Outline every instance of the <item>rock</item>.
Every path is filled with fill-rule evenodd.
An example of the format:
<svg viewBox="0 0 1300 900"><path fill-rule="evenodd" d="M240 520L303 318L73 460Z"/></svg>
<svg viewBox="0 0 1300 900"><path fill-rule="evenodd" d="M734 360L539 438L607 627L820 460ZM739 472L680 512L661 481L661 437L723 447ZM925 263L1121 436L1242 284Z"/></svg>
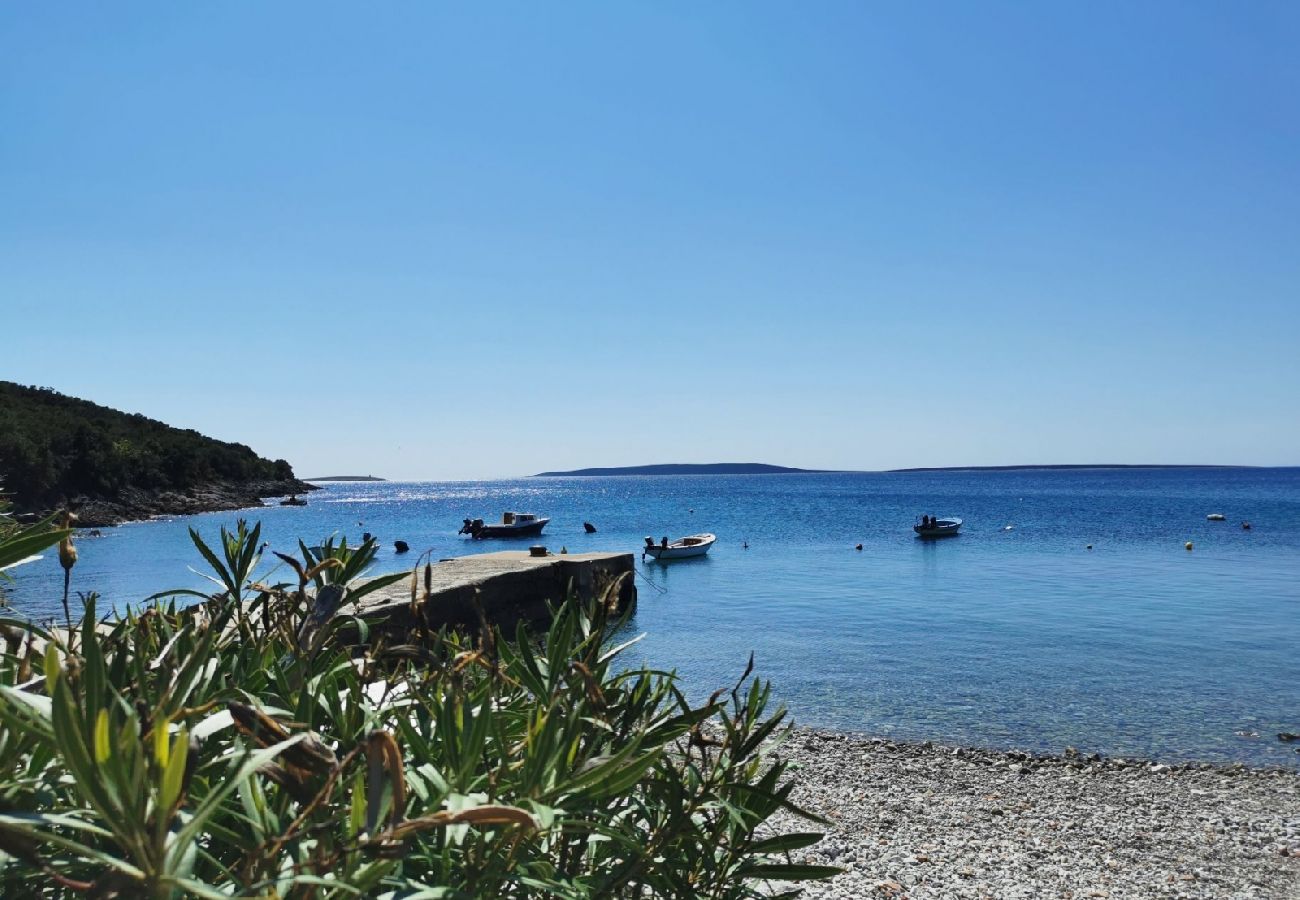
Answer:
<svg viewBox="0 0 1300 900"><path fill-rule="evenodd" d="M409 545L404 540L396 540L394 543L394 549L397 554L403 554L409 551Z"/></svg>
<svg viewBox="0 0 1300 900"><path fill-rule="evenodd" d="M584 522L583 525L585 532L589 534L596 533L597 529L592 523L588 522Z"/></svg>

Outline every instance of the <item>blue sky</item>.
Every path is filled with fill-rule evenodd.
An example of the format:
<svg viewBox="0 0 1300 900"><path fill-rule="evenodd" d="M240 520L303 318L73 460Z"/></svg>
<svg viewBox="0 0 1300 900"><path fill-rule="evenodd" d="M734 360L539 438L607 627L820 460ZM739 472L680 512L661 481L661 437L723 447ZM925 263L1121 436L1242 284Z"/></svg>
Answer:
<svg viewBox="0 0 1300 900"><path fill-rule="evenodd" d="M1300 463L1300 7L1290 3L717 3L699 4L3 4L0 13L0 374L246 443L308 475L355 471L401 478L477 478L591 465L735 460L830 468L1073 462Z"/></svg>

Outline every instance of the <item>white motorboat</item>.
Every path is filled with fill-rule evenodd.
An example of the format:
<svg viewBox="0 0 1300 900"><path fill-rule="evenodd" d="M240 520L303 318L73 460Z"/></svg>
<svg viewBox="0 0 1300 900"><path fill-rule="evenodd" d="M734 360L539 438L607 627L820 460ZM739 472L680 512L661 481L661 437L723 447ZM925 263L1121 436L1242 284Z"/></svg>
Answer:
<svg viewBox="0 0 1300 900"><path fill-rule="evenodd" d="M962 519L953 517L947 518L933 518L925 517L912 528L920 538L936 538L956 535L963 524Z"/></svg>
<svg viewBox="0 0 1300 900"><path fill-rule="evenodd" d="M465 519L459 534L467 534L476 539L522 537L539 535L550 519L545 517L539 517L531 513L517 513L508 511L503 514L501 522L487 524L481 519Z"/></svg>
<svg viewBox="0 0 1300 900"><path fill-rule="evenodd" d="M704 556L716 541L716 536L710 533L703 533L685 537L670 543L665 536L657 545L651 537L646 537L642 556L648 555L658 560L666 560Z"/></svg>

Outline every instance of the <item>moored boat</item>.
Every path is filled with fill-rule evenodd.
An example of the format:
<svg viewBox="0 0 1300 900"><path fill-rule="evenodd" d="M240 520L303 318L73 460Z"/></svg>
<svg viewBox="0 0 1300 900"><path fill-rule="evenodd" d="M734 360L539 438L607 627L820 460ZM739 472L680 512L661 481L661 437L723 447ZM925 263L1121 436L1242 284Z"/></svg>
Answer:
<svg viewBox="0 0 1300 900"><path fill-rule="evenodd" d="M962 519L953 517L946 518L930 517L925 517L912 527L915 532L920 538L937 538L957 535L962 525Z"/></svg>
<svg viewBox="0 0 1300 900"><path fill-rule="evenodd" d="M483 519L464 519L464 524L458 533L469 535L474 539L522 537L539 535L550 519L545 517L539 517L531 513L518 513L507 511L503 515L500 523L485 523Z"/></svg>
<svg viewBox="0 0 1300 900"><path fill-rule="evenodd" d="M671 543L665 536L657 545L651 537L646 537L642 556L649 555L658 560L666 560L704 556L716 541L716 536L710 533L703 533L684 537Z"/></svg>

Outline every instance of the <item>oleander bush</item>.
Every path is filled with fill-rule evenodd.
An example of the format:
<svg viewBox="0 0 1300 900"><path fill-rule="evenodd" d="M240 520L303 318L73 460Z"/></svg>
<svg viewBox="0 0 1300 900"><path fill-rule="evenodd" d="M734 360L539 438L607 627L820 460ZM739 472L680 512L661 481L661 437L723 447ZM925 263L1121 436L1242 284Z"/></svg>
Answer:
<svg viewBox="0 0 1300 900"><path fill-rule="evenodd" d="M124 616L98 621L94 595L79 598L85 612L74 632L7 619L0 671L0 895L7 897L270 897L285 898L766 897L770 882L830 877L837 870L792 862L790 853L819 841L817 832L762 837L759 826L781 808L793 810L785 765L771 750L783 732L783 712L768 714L769 688L747 676L698 705L688 701L671 673L621 667L625 630L603 601L562 603L545 631L422 632L383 641L347 611L367 590L410 577L413 605L429 599L420 572L360 582L376 546L330 542L281 557L289 583L258 582L260 530L242 524L211 547L191 532L218 588L194 606L182 591L158 595Z"/></svg>

